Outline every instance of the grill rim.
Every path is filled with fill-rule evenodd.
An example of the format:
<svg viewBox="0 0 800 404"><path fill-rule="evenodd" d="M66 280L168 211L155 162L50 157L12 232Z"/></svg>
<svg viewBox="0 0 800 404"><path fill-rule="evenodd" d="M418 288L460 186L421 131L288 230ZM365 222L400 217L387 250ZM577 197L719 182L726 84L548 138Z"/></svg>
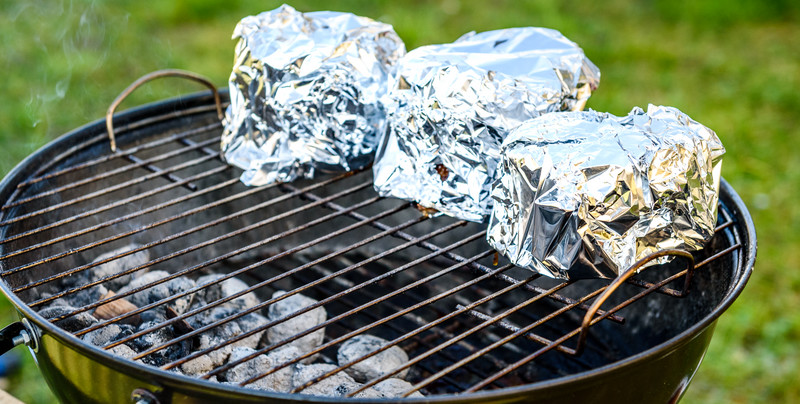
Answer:
<svg viewBox="0 0 800 404"><path fill-rule="evenodd" d="M737 273L732 276L736 281L729 289L726 295L708 315L679 334L653 347L610 364L570 375L523 385L494 390L485 390L463 394L441 394L419 398L384 399L380 402L439 402L489 400L518 395L527 395L534 391L559 387L569 384L586 381L675 351L706 331L736 299L744 288L752 273L757 251L757 241L754 223L743 201L724 178L720 182L720 197L728 207L741 230L742 246L737 257ZM21 318L27 318L38 327L42 338L50 337L89 358L100 362L110 368L144 380L150 380L166 388L175 387L181 390L207 393L211 390L248 398L266 398L302 402L341 402L341 398L333 398L285 393L275 393L223 384L179 374L120 358L98 347L92 347L70 333L50 323L13 293L6 281L2 280L0 288L7 299L11 301ZM98 119L58 137L31 154L13 168L0 183L0 200L7 201L17 190L17 185L57 163L74 152L74 148L83 144L87 146L108 141L104 119ZM214 111L214 100L210 91L206 91L146 104L114 114L114 123L123 140L130 129L176 118L185 114L203 114ZM224 103L228 102L228 89L219 89ZM370 401L365 399L348 398L361 402Z"/></svg>

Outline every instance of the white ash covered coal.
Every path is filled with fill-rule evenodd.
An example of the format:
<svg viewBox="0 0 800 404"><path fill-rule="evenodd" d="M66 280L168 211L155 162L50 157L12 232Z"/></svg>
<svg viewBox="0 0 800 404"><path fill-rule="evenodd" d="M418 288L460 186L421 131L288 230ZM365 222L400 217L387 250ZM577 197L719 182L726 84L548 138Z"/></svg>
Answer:
<svg viewBox="0 0 800 404"><path fill-rule="evenodd" d="M255 357L234 367L226 372L225 377L228 382L240 383L259 375L272 368L290 362L301 354L297 348L292 346L286 346L271 352L266 355L262 354ZM259 379L252 383L248 384L248 387L283 393L289 392L293 387L293 376L295 369L295 365L290 365L286 367ZM250 348L244 347L240 347L233 350L230 356L230 361L238 360L254 354L257 350Z"/></svg>
<svg viewBox="0 0 800 404"><path fill-rule="evenodd" d="M263 316L255 313L251 313L220 324L201 334L198 339L196 350L203 350L221 345L227 341L266 324L268 320ZM193 375L200 375L226 363L230 355L235 349L243 347L253 349L258 347L265 331L260 331L249 336L214 350L207 354L191 360L182 365L182 369L185 373ZM238 314L239 310L229 307L218 307L203 312L189 319L189 324L195 329L230 318Z"/></svg>
<svg viewBox="0 0 800 404"><path fill-rule="evenodd" d="M236 278L229 278L221 282L212 284L211 283L226 276L222 274L213 274L199 277L196 283L200 286L211 284L196 293L197 298L207 302L214 301L232 296L247 289L250 285ZM232 307L237 309L244 310L255 306L261 302L252 291L234 299L223 303L221 307Z"/></svg>
<svg viewBox="0 0 800 404"><path fill-rule="evenodd" d="M83 340L97 346L103 346L120 339L128 336L134 333L135 329L132 325L124 324L112 324L105 327L89 332L82 337Z"/></svg>
<svg viewBox="0 0 800 404"><path fill-rule="evenodd" d="M340 371L300 391L300 394L337 397L343 397L361 389L362 385L348 374ZM401 379L391 378L379 383L372 387L367 388L355 394L353 398L391 398L400 397L411 388L411 384ZM336 369L337 365L327 364L318 364L304 365L300 364L295 367L293 378L293 387L298 388L310 381ZM420 392L414 392L408 397L424 397Z"/></svg>
<svg viewBox="0 0 800 404"><path fill-rule="evenodd" d="M71 332L75 332L94 324L98 321L93 315L83 312L54 322L57 326ZM76 308L68 305L63 305L56 306L52 305L39 311L39 314L46 319L50 319L59 317L77 310Z"/></svg>
<svg viewBox="0 0 800 404"><path fill-rule="evenodd" d="M97 307L65 318L56 323L67 331L76 332L108 321L112 322L82 335L82 341L102 348L139 332L144 334L106 350L114 355L152 366L161 367L202 350L213 349L169 370L191 376L201 377L221 366L230 364L230 368L207 379L237 386L278 367L282 368L245 385L250 388L273 392L288 393L348 362L359 359L385 345L388 341L372 335L359 335L345 342L338 350L338 365L329 358L316 354L298 361L298 358L315 350L325 341L325 327L289 343L285 340L325 322L329 315L322 305L297 315L319 301L301 294L294 294L248 314L241 313L264 303L253 291L245 293L250 286L243 280L233 277L224 280L224 274L207 274L194 279L183 275L156 285L151 285L170 276L166 271L153 270L146 272L136 271L126 278L128 283L108 282L54 300L39 313L47 318L55 318L70 314L81 307L112 298L116 299ZM392 371L408 362L407 354L398 346L388 349L302 389L299 394L335 397L344 397L363 387L363 383ZM388 379L355 394L355 398L383 398L398 397L410 389L411 385L396 377L405 377L407 369ZM149 255L145 253L127 260L119 259L103 264L101 277L146 265ZM69 288L80 286L75 279L91 282L98 275L82 274L59 286ZM130 314L124 319L113 319L152 304L158 305L141 313ZM194 314L165 325L165 321L195 310ZM185 334L201 329L199 334L170 343ZM278 290L271 295L273 299L283 297L287 292ZM139 288L143 290L122 297L118 296ZM176 294L194 291L175 299ZM415 393L410 397L420 397L421 393Z"/></svg>
<svg viewBox="0 0 800 404"><path fill-rule="evenodd" d="M108 352L126 359L131 359L136 356L136 351L126 345L122 344L114 347L108 350ZM143 360L135 360L136 363L144 364Z"/></svg>
<svg viewBox="0 0 800 404"><path fill-rule="evenodd" d="M137 352L142 352L167 342L176 336L173 332L172 327L163 327L146 334L133 340L130 344ZM168 347L146 356L142 359L144 363L156 366L160 366L164 364L178 359L188 354L186 344L173 344ZM155 321L149 321L141 324L137 331L145 330L158 325L161 322Z"/></svg>
<svg viewBox="0 0 800 404"><path fill-rule="evenodd" d="M322 323L327 319L327 313L323 307L318 307L273 326L267 330L267 337L270 344L275 344ZM300 294L295 294L287 298L271 304L268 311L270 321L275 321L290 316L299 311L318 302L313 299ZM325 332L325 328L320 329L291 342L290 345L297 347L304 354L310 352L323 343ZM287 292L278 291L273 294L273 299L282 296ZM304 361L307 363L314 360L315 356L311 356Z"/></svg>
<svg viewBox="0 0 800 404"><path fill-rule="evenodd" d="M166 299L172 296L196 287L196 282L186 277L181 276L166 282L155 285L127 297L128 300L135 305L141 307L154 302ZM121 294L150 284L156 282L170 275L164 271L154 271L142 274L136 277L129 283L118 290L116 294ZM194 294L190 294L174 300L169 305L179 314L186 312L192 302Z"/></svg>
<svg viewBox="0 0 800 404"><path fill-rule="evenodd" d="M108 293L108 289L101 285L95 285L95 286L76 292L68 297L69 299L60 298L53 301L50 305L52 307L65 306L82 307L94 303L99 300Z"/></svg>
<svg viewBox="0 0 800 404"><path fill-rule="evenodd" d="M151 260L147 250L138 251L134 253L123 255L142 246L135 244L130 244L124 247L112 250L96 256L91 263L97 265L88 270L78 272L63 279L62 286L70 288L102 280L133 269L144 266ZM122 275L106 281L84 291L77 293L86 295L87 290L92 295L104 295L109 290L116 290L130 283L133 278L139 276L145 272L148 268L142 268L130 274ZM113 256L118 258L110 260Z"/></svg>
<svg viewBox="0 0 800 404"><path fill-rule="evenodd" d="M203 355L193 359L181 365L180 370L187 375L199 377L209 372L219 365L220 362L224 362L223 355L218 356L213 354Z"/></svg>
<svg viewBox="0 0 800 404"><path fill-rule="evenodd" d="M342 397L359 388L360 384L355 381L352 377L343 372L338 372L300 391L301 394L323 396ZM308 365L297 365L294 372L293 379L293 388L297 388L312 380L336 369L338 366L331 364L312 364Z"/></svg>
<svg viewBox="0 0 800 404"><path fill-rule="evenodd" d="M409 358L403 349L397 346L393 346L385 350L358 362L347 368L346 372L356 380L362 382L388 374L408 362ZM386 339L366 334L353 337L342 344L338 350L337 359L340 366L350 363L378 350L389 343ZM409 369L404 369L394 376L402 378L407 375Z"/></svg>
<svg viewBox="0 0 800 404"><path fill-rule="evenodd" d="M93 267L91 271L84 271L89 279L89 281L95 281L127 271L131 269L146 265L150 260L149 254L146 249L131 254L120 257ZM127 274L107 281L102 285L111 290L116 290L130 283L133 277L141 275L144 270L139 270L132 274ZM96 257L93 263L97 263L135 249L141 247L135 244L131 244L125 247L107 252Z"/></svg>
<svg viewBox="0 0 800 404"><path fill-rule="evenodd" d="M383 396L387 398L402 397L405 392L412 388L412 384L404 380L396 378L389 378L376 384L371 388L378 392ZM418 391L415 391L407 397L413 398L420 397L424 397L424 395Z"/></svg>

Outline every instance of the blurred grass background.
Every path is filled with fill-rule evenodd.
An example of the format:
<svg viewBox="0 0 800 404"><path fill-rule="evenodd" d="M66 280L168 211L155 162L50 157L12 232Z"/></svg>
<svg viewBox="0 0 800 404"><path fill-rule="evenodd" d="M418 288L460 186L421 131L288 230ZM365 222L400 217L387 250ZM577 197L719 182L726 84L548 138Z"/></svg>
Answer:
<svg viewBox="0 0 800 404"><path fill-rule="evenodd" d="M295 1L292 5L302 11L329 9L352 12L393 24L409 49L427 44L453 41L463 33L519 26L543 26L557 29L581 46L602 72L601 85L587 106L623 116L634 106L657 104L675 106L716 131L728 149L722 171L750 208L757 228L760 247L757 268L744 293L719 322L711 347L683 402L693 403L800 402L800 313L800 232L800 156L791 139L796 139L800 107L800 3L791 0L673 1L668 0L583 2L556 0L475 2L452 0L430 1ZM229 37L239 18L277 7L281 2L212 1L104 2L76 0L5 0L0 3L0 39L0 174L4 175L22 159L58 135L103 116L107 106L124 87L143 74L162 68L185 68L208 76L220 86L225 85L232 63L234 42ZM29 355L18 348L26 357L22 372L10 378L6 389L25 402L42 403L54 400ZM130 106L200 90L193 85L174 80L157 82L137 91L125 105ZM10 305L0 297L0 326L15 320L16 315Z"/></svg>

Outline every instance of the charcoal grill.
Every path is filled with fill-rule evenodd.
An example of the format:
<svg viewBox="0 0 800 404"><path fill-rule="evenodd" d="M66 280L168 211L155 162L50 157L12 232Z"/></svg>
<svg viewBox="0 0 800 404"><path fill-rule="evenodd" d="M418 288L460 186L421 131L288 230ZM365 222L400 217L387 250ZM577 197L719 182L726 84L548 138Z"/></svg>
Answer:
<svg viewBox="0 0 800 404"><path fill-rule="evenodd" d="M655 254L677 256L670 264L632 268L616 280L556 281L540 277L499 259L485 242L483 226L425 213L408 202L379 197L373 191L370 171L323 175L315 179L248 189L237 181L241 171L222 162L217 145L222 130L213 95L199 94L143 106L114 116L117 149L112 153L105 121L98 121L66 134L26 159L0 185L2 208L0 243L2 290L18 309L21 320L0 333L4 351L18 344L28 344L53 392L64 402L174 402L226 401L327 402L359 399L348 397L328 398L299 394L273 393L247 388L248 384L279 369L274 368L235 386L208 381L250 357L218 367L198 379L173 372L182 363L258 332L277 321L155 368L135 361L161 349L188 341L205 331L288 297L270 297L277 289L311 296L328 311L324 344L316 350L321 361L335 363L337 346L352 336L365 333L379 336L404 349L411 359L407 378L425 399L396 398L401 401L462 402L549 402L560 400L643 402L677 401L697 369L709 343L716 320L741 292L752 270L756 245L753 225L745 207L731 187L723 180L717 233L705 249L693 255L673 250ZM184 333L129 360L111 354L108 350L149 332L175 326L238 295L199 307L99 348L83 341L81 336L156 307L163 307L202 286L71 333L53 323L94 310L99 306L180 276L196 277L209 272L245 280L263 303L236 315ZM173 275L154 283L91 303L48 321L36 312L54 301L126 274L163 269ZM115 276L66 287L63 282L113 259L147 250L151 260ZM131 243L139 247L98 262L96 257ZM257 354L277 349L274 344L259 350Z"/></svg>

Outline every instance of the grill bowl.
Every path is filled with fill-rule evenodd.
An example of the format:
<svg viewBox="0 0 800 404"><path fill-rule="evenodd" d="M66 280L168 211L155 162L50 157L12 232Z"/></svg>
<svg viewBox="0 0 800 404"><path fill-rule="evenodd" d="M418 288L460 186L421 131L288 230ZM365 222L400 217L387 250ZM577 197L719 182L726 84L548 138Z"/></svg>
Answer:
<svg viewBox="0 0 800 404"><path fill-rule="evenodd" d="M579 360L589 364L585 370L561 353L549 352L517 372L527 372L529 380L503 388L456 394L442 390L423 399L432 402L552 402L558 400L663 402L679 398L696 371L710 341L715 322L740 293L752 271L756 249L755 231L748 212L732 188L723 180L720 199L731 224L714 239L704 255L738 245L736 249L696 271L688 296L680 299L655 293L619 311L626 319L624 326L607 320L595 325ZM45 288L13 292L21 286L91 261L104 247L68 256L53 265L43 265L4 276L0 286L25 320L29 331L35 335L32 351L44 376L57 396L64 402L119 402L129 400L133 392L146 389L162 402L234 401L260 402L267 398L279 402L338 402L342 399L273 393L209 382L125 360L89 344L44 319L30 305ZM0 183L0 201L20 200L33 193L60 186L60 178L42 182L42 186L18 187L32 178L109 153L104 121L98 121L60 137L23 161ZM216 119L212 97L201 94L139 107L115 116L119 144L127 147L177 131L214 123ZM229 242L214 243L195 257L220 255L233 247L284 231L292 222L267 226ZM26 263L76 246L55 244L36 257L12 257L2 260L2 269L7 272ZM357 242L363 235L347 235L315 246L307 254L312 257ZM7 224L3 229L4 237L57 220L47 214L34 219ZM314 195L321 197L369 179L368 172L343 179L341 187L323 188ZM579 296L607 283L603 281L584 281L572 284L563 294ZM445 245L481 231L473 225L465 225L451 235L437 239L437 245ZM454 221L446 218L435 218L416 225L416 234L426 234ZM344 207L374 196L369 186L338 201ZM21 239L0 245L2 255L45 240ZM659 269L649 269L641 275L655 282L678 269L675 265ZM627 284L611 297L609 305L615 305L640 290ZM187 223L176 222L147 237L155 239L182 231ZM473 256L486 247L480 238L456 251L464 256ZM5 222L28 213L33 208L6 207L1 218ZM91 237L107 237L129 230L130 224L105 228ZM392 244L379 240L361 253L365 256L391 248ZM478 276L474 272L460 271L449 280L455 285ZM414 209L401 210L392 225L420 216ZM224 224L228 231L248 225L252 219L244 216ZM281 245L298 245L312 236L299 234L282 239ZM175 246L152 247L153 256L162 256L175 250ZM555 338L575 319L554 322ZM522 298L512 294L507 300L498 299L499 311ZM101 191L108 186L106 182L81 188L82 193ZM226 195L213 193L198 199L198 203L208 203ZM64 192L49 197L50 204L73 197ZM131 188L132 195L147 191L153 186L147 183ZM252 199L225 208L235 212L253 203ZM314 181L303 181L288 185L296 189L314 185ZM412 277L427 275L428 267L411 270ZM544 313L554 308L550 303L530 308ZM398 201L380 201L375 213ZM268 271L247 281L252 284L273 273ZM98 222L109 219L107 214L87 219ZM539 280L542 289L555 286L547 280ZM536 347L522 344L522 356ZM477 299L485 292L476 291L466 297ZM611 347L612 357L596 354ZM512 268L510 274L524 278L524 273ZM225 176L235 179L238 173L230 169ZM64 175L62 181L73 182L79 179ZM170 181L157 174L154 178L165 184ZM324 297L325 290L315 290L316 298ZM441 288L453 287L443 281ZM282 251L280 246L267 254ZM199 182L200 188L211 185ZM451 301L443 309L451 309ZM570 338L564 346L575 342Z"/></svg>

